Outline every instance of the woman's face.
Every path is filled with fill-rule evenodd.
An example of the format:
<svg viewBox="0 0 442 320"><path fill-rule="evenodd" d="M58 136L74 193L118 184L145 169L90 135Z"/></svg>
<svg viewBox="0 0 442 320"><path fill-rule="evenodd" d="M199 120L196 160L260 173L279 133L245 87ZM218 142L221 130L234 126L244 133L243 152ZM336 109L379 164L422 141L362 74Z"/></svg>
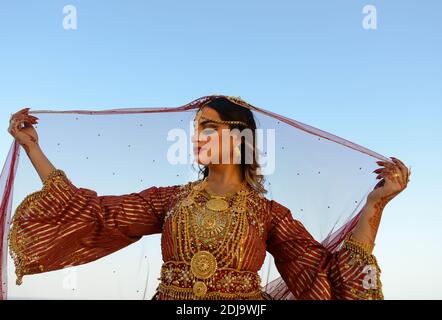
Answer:
<svg viewBox="0 0 442 320"><path fill-rule="evenodd" d="M196 161L200 164L206 165L210 164L233 163L234 147L240 142L237 135L234 135L229 139L230 130L228 124L222 124L211 121L211 119L216 120L222 120L216 110L206 106L201 109L195 118L194 125L194 133L192 137L193 150ZM225 137L223 140L223 129Z"/></svg>

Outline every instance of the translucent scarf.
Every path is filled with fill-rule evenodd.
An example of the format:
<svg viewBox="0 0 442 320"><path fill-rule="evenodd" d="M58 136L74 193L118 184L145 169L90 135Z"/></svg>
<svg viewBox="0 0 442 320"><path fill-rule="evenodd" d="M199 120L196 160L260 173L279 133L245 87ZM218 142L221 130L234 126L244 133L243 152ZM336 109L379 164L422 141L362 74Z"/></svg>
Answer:
<svg viewBox="0 0 442 320"><path fill-rule="evenodd" d="M63 170L75 186L94 190L100 195L118 195L141 191L151 186L179 185L198 179L198 171L193 156L190 138L196 111L206 102L221 95L203 96L180 107L158 107L85 111L81 110L54 111L50 110L30 110L28 114L37 115L40 119L37 128L40 146L55 167ZM261 138L262 166L266 180L267 198L275 200L289 208L296 219L300 220L311 234L332 252L338 250L345 236L355 225L368 194L378 182L372 172L377 167L376 160L392 161L382 155L342 138L235 98L236 103L251 110L263 134ZM20 161L20 145L13 141L0 177L0 253L1 291L3 299L41 298L46 299L150 299L158 285L161 263L160 234L144 236L138 241L114 253L92 262L69 268L27 276L21 286L15 285L14 264L8 252L8 234L11 226L12 212L28 194L41 189L41 181L28 157ZM259 274L264 282L266 292L276 299L290 299L290 293L275 267L271 254L267 256ZM171 155L171 148L179 139L186 148Z"/></svg>

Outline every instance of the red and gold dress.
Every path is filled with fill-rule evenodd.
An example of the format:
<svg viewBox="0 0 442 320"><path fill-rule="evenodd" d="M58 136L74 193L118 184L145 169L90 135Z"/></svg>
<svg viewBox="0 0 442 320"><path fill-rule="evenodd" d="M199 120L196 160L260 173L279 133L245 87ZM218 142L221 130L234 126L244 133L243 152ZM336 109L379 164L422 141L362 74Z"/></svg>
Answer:
<svg viewBox="0 0 442 320"><path fill-rule="evenodd" d="M56 169L44 180L42 189L27 196L17 208L9 237L10 250L16 267L17 284L21 284L23 276L87 263L108 255L133 243L145 235L161 233L161 246L163 261L160 280L154 299L271 299L262 286L258 272L263 264L267 250L274 258L276 267L293 295L294 299L383 299L379 276L380 270L374 256L370 254L359 244L347 238L338 252L332 253L314 239L299 221L294 219L290 210L277 202L264 197L248 186L228 198L214 197L205 192L200 179L186 184L162 187L153 186L140 192L116 196L98 196L95 191L75 186L61 169Z"/></svg>

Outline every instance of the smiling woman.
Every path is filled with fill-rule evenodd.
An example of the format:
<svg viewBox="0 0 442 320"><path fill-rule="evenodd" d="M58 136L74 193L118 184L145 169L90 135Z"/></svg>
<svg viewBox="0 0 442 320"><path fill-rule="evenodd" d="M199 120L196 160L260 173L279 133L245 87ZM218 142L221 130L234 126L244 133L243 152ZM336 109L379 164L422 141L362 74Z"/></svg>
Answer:
<svg viewBox="0 0 442 320"><path fill-rule="evenodd" d="M178 108L122 109L98 111L32 111L41 118L37 143L28 139L32 121L27 110L19 111L11 122L10 132L15 138L1 181L8 181L2 190L2 221L8 221L12 203L11 192L15 175L19 194L26 195L16 207L11 230L5 222L2 229L8 235L18 285L9 284L13 296L42 297L41 285L49 287L54 297L83 298L142 298L153 295L153 299L383 299L380 270L372 252L375 233L384 205L406 186L409 172L397 159L391 160L358 145L320 130L254 106L237 97L213 95L202 97ZM162 142L170 130L183 129L193 122L194 166L166 162L170 146ZM28 146L28 156L43 182L42 190L31 192L32 167L25 161L15 173L19 144ZM78 281L69 292L58 286L64 276L60 271L67 266L78 272ZM264 175L262 158L274 151L273 171ZM258 128L274 132L275 139L265 140L255 133ZM144 235L161 234L161 243L155 243ZM378 159L385 168L378 168L380 184L373 174ZM6 279L6 256L3 250L2 277ZM25 275L33 275L24 289L20 285ZM148 137L147 142L133 139L134 135ZM98 195L98 189L111 192L107 195ZM25 130L16 128L22 123L27 123ZM96 175L92 180L89 173L93 168ZM61 123L65 129L53 132ZM53 167L46 154L58 165Z"/></svg>

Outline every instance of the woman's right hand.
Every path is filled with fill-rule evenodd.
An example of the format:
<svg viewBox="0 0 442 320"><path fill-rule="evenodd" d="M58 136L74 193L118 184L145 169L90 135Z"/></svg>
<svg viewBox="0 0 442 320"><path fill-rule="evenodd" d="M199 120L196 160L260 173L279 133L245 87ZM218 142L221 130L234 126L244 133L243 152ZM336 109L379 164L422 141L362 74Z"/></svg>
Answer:
<svg viewBox="0 0 442 320"><path fill-rule="evenodd" d="M38 144L38 134L32 124L37 124L38 118L28 114L29 108L25 108L11 115L8 131L21 146L29 153L30 149Z"/></svg>

